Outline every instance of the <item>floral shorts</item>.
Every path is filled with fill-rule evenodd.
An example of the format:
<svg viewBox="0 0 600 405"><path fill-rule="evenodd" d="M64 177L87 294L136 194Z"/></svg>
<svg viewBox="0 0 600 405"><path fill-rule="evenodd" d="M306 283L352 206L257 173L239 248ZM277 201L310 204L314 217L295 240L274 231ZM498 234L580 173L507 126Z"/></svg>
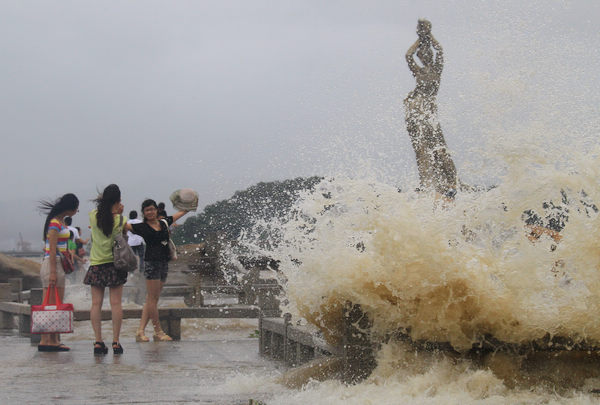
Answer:
<svg viewBox="0 0 600 405"><path fill-rule="evenodd" d="M168 262L164 261L144 261L144 275L147 280L156 280L160 279L163 283L166 281L168 273Z"/></svg>
<svg viewBox="0 0 600 405"><path fill-rule="evenodd" d="M122 285L126 283L128 274L126 270L119 270L114 267L114 263L106 263L104 264L89 266L88 270L83 281L84 284L99 287L114 287Z"/></svg>

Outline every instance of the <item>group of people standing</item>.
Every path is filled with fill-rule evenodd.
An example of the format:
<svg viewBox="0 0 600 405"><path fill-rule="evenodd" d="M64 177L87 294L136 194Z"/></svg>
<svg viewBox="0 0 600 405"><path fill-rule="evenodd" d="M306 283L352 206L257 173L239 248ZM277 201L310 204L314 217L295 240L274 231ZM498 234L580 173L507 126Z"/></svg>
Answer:
<svg viewBox="0 0 600 405"><path fill-rule="evenodd" d="M129 220L122 215L124 207L121 201L121 191L115 183L107 186L96 200L96 208L89 213L89 217L92 242L88 269L82 283L90 286L92 299L90 318L95 337L93 352L99 355L109 353L103 339L101 325L101 312L105 291L108 286L112 320L112 349L114 354L123 354L123 348L120 342L120 335L122 320L122 292L128 276L127 271L116 269L114 265L113 250L114 237L121 232L140 236L145 243L145 252L141 264L146 281L147 294L139 327L135 337L137 342L146 342L150 340L145 334L146 325L151 319L154 329L154 341L168 341L173 340L161 328L158 315L158 300L168 274L169 248L169 227L189 211L181 210L170 216L160 217L158 204L153 199L146 199L141 206L142 220ZM64 297L65 285L65 273L60 260L60 252L67 251L70 232L65 221L66 217L72 217L78 212L79 200L75 195L68 193L54 202L41 201L40 209L47 214L44 229L45 251L40 273L45 294L49 293L48 289L56 287L61 301ZM42 335L38 351L67 351L71 349L60 342L60 336L56 334ZM54 303L54 295L50 293L50 304Z"/></svg>
<svg viewBox="0 0 600 405"><path fill-rule="evenodd" d="M69 253L70 251L69 259L72 263L75 271L71 275L70 279L72 282L76 280L77 274L80 274L80 271L84 269L84 266L87 261L85 256L86 254L84 246L89 242L89 239L83 239L81 236L81 228L79 227L72 226L72 217L65 217L64 222L70 232L70 237L67 243Z"/></svg>

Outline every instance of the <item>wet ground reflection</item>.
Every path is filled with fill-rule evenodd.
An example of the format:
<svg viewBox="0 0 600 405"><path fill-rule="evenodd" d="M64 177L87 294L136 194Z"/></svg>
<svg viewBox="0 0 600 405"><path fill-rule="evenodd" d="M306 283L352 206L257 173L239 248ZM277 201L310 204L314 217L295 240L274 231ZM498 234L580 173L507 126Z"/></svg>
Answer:
<svg viewBox="0 0 600 405"><path fill-rule="evenodd" d="M29 339L8 335L0 336L0 354L4 365L0 372L0 403L118 404L141 403L180 404L184 403L205 404L247 404L249 398L266 399L271 393L262 391L260 386L239 390L229 382L241 375L263 375L278 374L278 365L259 357L257 339L247 337L252 330L251 326L220 332L229 335L229 339L210 339L210 332L204 339L163 342L135 343L133 337L125 337L121 340L126 352L122 355L113 355L111 350L106 356L93 356L91 339L84 339L79 332L62 340L73 349L65 353L40 353L29 343ZM85 325L81 325L79 331L87 332ZM124 330L132 329L132 325L125 325Z"/></svg>

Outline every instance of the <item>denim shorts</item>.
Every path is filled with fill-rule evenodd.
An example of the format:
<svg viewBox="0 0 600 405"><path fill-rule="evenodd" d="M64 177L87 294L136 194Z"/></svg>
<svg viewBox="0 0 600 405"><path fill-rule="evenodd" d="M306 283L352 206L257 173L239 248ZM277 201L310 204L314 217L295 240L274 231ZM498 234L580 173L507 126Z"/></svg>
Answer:
<svg viewBox="0 0 600 405"><path fill-rule="evenodd" d="M166 282L168 271L168 261L144 261L144 275L147 280L156 280L160 279L162 282Z"/></svg>

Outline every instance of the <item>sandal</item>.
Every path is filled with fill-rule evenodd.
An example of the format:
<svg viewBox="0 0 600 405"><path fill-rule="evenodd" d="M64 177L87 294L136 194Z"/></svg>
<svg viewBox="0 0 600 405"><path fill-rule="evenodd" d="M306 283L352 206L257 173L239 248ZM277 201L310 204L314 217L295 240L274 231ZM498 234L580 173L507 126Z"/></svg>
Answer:
<svg viewBox="0 0 600 405"><path fill-rule="evenodd" d="M143 330L137 330L136 335L136 342L149 342L150 340L145 334Z"/></svg>
<svg viewBox="0 0 600 405"><path fill-rule="evenodd" d="M93 351L94 355L101 355L106 354L108 353L108 349L105 345L104 342L99 341L95 341L97 342L94 342L94 347Z"/></svg>
<svg viewBox="0 0 600 405"><path fill-rule="evenodd" d="M58 352L69 351L70 349L71 348L63 344L59 344L57 345L38 345L38 351L41 352Z"/></svg>
<svg viewBox="0 0 600 405"><path fill-rule="evenodd" d="M112 341L113 354L123 354L124 351L123 348L119 342L114 341L113 343Z"/></svg>
<svg viewBox="0 0 600 405"><path fill-rule="evenodd" d="M164 341L162 342L168 341L172 341L173 339L163 331L161 330L153 335L153 340L156 341Z"/></svg>

